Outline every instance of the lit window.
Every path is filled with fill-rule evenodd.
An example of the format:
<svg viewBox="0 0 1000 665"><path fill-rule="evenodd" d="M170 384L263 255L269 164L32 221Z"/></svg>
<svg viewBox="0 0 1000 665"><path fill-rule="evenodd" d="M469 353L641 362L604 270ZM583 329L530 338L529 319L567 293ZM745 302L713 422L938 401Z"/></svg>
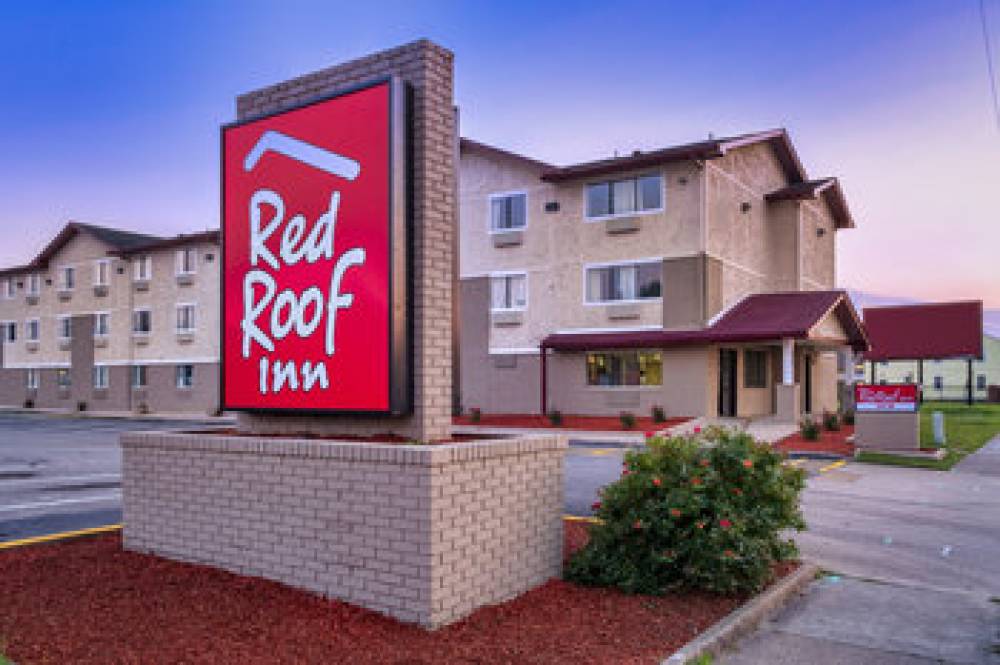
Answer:
<svg viewBox="0 0 1000 665"><path fill-rule="evenodd" d="M177 365L175 372L177 388L187 389L193 387L193 365L187 364L182 365Z"/></svg>
<svg viewBox="0 0 1000 665"><path fill-rule="evenodd" d="M586 275L587 302L594 303L621 301L629 301L660 298L661 294L661 282L662 262L649 262L588 268Z"/></svg>
<svg viewBox="0 0 1000 665"><path fill-rule="evenodd" d="M660 210L663 206L662 197L662 177L658 174L649 174L634 178L588 184L586 190L586 217L591 218L598 218L616 215L623 215Z"/></svg>
<svg viewBox="0 0 1000 665"><path fill-rule="evenodd" d="M587 384L593 386L645 386L662 385L662 359L660 351L622 351L616 352L587 353Z"/></svg>
<svg viewBox="0 0 1000 665"><path fill-rule="evenodd" d="M490 197L490 220L491 230L498 232L526 228L526 194L522 193L512 193L514 194L494 195Z"/></svg>
<svg viewBox="0 0 1000 665"><path fill-rule="evenodd" d="M509 275L498 275L491 277L491 309L496 310L504 310L525 309L527 300L526 279L526 274L513 274Z"/></svg>

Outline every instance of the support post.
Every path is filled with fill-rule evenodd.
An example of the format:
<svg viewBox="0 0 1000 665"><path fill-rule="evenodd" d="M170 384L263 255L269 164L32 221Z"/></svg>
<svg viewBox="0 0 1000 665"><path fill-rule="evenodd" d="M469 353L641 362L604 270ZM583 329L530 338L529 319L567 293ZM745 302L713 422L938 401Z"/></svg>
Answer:
<svg viewBox="0 0 1000 665"><path fill-rule="evenodd" d="M782 339L782 383L785 385L792 385L794 382L794 339Z"/></svg>
<svg viewBox="0 0 1000 665"><path fill-rule="evenodd" d="M972 406L974 402L974 392L973 369L973 361L970 357L967 361L967 405Z"/></svg>
<svg viewBox="0 0 1000 665"><path fill-rule="evenodd" d="M540 381L540 414L544 416L547 411L547 372L546 368L547 352L546 347L542 346L540 349L540 372L541 376Z"/></svg>
<svg viewBox="0 0 1000 665"><path fill-rule="evenodd" d="M870 365L870 383L874 385L877 383L876 369L876 365L877 365L875 361L869 361Z"/></svg>
<svg viewBox="0 0 1000 665"><path fill-rule="evenodd" d="M924 373L923 359L919 359L917 368L918 372L917 376L918 376L917 382L918 386L918 400L922 405L923 399Z"/></svg>

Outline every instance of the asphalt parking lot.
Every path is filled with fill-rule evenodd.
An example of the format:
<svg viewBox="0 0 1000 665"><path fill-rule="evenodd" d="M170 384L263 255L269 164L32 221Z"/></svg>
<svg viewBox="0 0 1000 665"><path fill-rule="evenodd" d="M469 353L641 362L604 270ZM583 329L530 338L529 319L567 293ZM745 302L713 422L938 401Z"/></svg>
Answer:
<svg viewBox="0 0 1000 665"><path fill-rule="evenodd" d="M0 414L0 542L39 535L117 523L121 520L121 457L117 438L123 431L191 426L198 423L172 421L168 424L154 420L126 420L17 413Z"/></svg>

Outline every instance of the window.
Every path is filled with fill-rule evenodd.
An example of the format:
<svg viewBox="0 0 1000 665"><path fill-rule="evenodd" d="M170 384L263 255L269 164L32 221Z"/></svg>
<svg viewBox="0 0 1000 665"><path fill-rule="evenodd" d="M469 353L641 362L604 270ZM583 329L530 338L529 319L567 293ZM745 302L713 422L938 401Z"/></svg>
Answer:
<svg viewBox="0 0 1000 665"><path fill-rule="evenodd" d="M74 289L75 285L75 268L71 266L61 268L60 273L60 289L67 291Z"/></svg>
<svg viewBox="0 0 1000 665"><path fill-rule="evenodd" d="M2 291L3 297L7 299L11 299L15 297L15 283L13 279L9 278L3 281Z"/></svg>
<svg viewBox="0 0 1000 665"><path fill-rule="evenodd" d="M17 332L17 326L16 322L4 321L6 322L0 322L0 341L8 343L16 342Z"/></svg>
<svg viewBox="0 0 1000 665"><path fill-rule="evenodd" d="M69 388L71 385L71 378L70 373L68 369L61 368L56 370L57 385L61 388Z"/></svg>
<svg viewBox="0 0 1000 665"><path fill-rule="evenodd" d="M187 248L176 251L176 271L178 275L189 275L196 273L196 251L191 248Z"/></svg>
<svg viewBox="0 0 1000 665"><path fill-rule="evenodd" d="M100 312L94 314L94 333L95 337L101 337L109 335L110 325L110 314L106 312Z"/></svg>
<svg viewBox="0 0 1000 665"><path fill-rule="evenodd" d="M134 277L134 281L147 281L151 279L152 273L152 257L149 255L143 255L134 259L133 265Z"/></svg>
<svg viewBox="0 0 1000 665"><path fill-rule="evenodd" d="M512 193L510 194L496 195L490 196L490 227L492 232L500 232L526 228L526 193Z"/></svg>
<svg viewBox="0 0 1000 665"><path fill-rule="evenodd" d="M587 353L587 384L593 386L654 386L662 385L662 359L660 351L622 351L618 352Z"/></svg>
<svg viewBox="0 0 1000 665"><path fill-rule="evenodd" d="M658 261L641 263L586 268L586 302L597 303L619 301L629 301L658 298L661 296L661 277L662 263Z"/></svg>
<svg viewBox="0 0 1000 665"><path fill-rule="evenodd" d="M60 316L57 320L57 336L63 340L69 340L72 336L72 319L68 316Z"/></svg>
<svg viewBox="0 0 1000 665"><path fill-rule="evenodd" d="M767 351L746 349L744 353L744 375L746 388L767 388Z"/></svg>
<svg viewBox="0 0 1000 665"><path fill-rule="evenodd" d="M983 374L979 374L976 378L976 390L983 391L987 389L987 377Z"/></svg>
<svg viewBox="0 0 1000 665"><path fill-rule="evenodd" d="M36 368L29 368L26 373L26 388L32 390L37 390L39 387L39 370Z"/></svg>
<svg viewBox="0 0 1000 665"><path fill-rule="evenodd" d="M658 174L649 174L633 178L589 184L586 188L586 216L591 219L617 215L625 215L659 210L663 208L662 193L662 177Z"/></svg>
<svg viewBox="0 0 1000 665"><path fill-rule="evenodd" d="M191 304L178 304L176 310L176 330L180 333L190 333L195 331L195 305Z"/></svg>
<svg viewBox="0 0 1000 665"><path fill-rule="evenodd" d="M939 376L934 376L933 381L933 386L935 390L942 390L944 385L942 376L938 375Z"/></svg>
<svg viewBox="0 0 1000 665"><path fill-rule="evenodd" d="M30 274L27 279L27 295L37 296L40 292L40 286L41 280L39 274Z"/></svg>
<svg viewBox="0 0 1000 665"><path fill-rule="evenodd" d="M133 325L132 330L134 334L145 335L149 334L151 331L151 311L147 309L138 309L133 311Z"/></svg>
<svg viewBox="0 0 1000 665"><path fill-rule="evenodd" d="M148 385L147 380L147 367L143 365L137 365L132 367L131 377L132 375L132 387L137 388L144 388Z"/></svg>
<svg viewBox="0 0 1000 665"><path fill-rule="evenodd" d="M94 286L108 286L110 282L110 274L111 264L109 260L103 259L95 262L94 281Z"/></svg>
<svg viewBox="0 0 1000 665"><path fill-rule="evenodd" d="M193 365L187 364L176 366L176 384L177 388L185 389L193 387Z"/></svg>
<svg viewBox="0 0 1000 665"><path fill-rule="evenodd" d="M40 337L40 323L39 319L30 319L25 322L25 333L27 341L39 341Z"/></svg>
<svg viewBox="0 0 1000 665"><path fill-rule="evenodd" d="M904 378L904 383L910 384L914 383L913 373L907 373Z"/></svg>
<svg viewBox="0 0 1000 665"><path fill-rule="evenodd" d="M109 386L109 367L105 365L95 365L93 368L93 387L96 389L107 389Z"/></svg>
<svg viewBox="0 0 1000 665"><path fill-rule="evenodd" d="M508 310L525 309L527 300L526 279L526 274L509 274L491 276L491 309L496 310Z"/></svg>

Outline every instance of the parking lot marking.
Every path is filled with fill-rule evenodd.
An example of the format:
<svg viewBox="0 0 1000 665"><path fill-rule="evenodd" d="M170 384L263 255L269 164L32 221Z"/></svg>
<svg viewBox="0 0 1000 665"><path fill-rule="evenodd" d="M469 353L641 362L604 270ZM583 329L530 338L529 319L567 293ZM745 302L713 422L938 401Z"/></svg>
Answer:
<svg viewBox="0 0 1000 665"><path fill-rule="evenodd" d="M847 460L838 460L819 469L820 473L824 473L830 471L843 467L847 464Z"/></svg>
<svg viewBox="0 0 1000 665"><path fill-rule="evenodd" d="M61 505L85 503L112 500L120 498L120 492L113 493L97 496L68 499L21 504L0 506L0 512L9 512L19 510L27 510Z"/></svg>
<svg viewBox="0 0 1000 665"><path fill-rule="evenodd" d="M122 524L112 524L103 526L45 535L3 542L0 542L0 550L35 544L55 541L74 537L112 532L121 530Z"/></svg>

